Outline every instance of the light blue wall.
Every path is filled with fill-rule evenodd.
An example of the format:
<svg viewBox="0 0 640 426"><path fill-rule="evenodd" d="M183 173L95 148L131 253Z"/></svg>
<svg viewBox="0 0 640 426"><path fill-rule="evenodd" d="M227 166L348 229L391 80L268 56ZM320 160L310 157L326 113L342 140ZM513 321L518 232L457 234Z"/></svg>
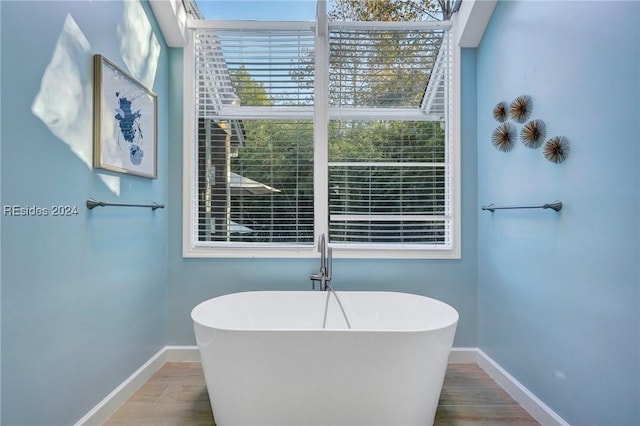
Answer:
<svg viewBox="0 0 640 426"><path fill-rule="evenodd" d="M158 29L154 29L161 52L157 60L148 48L154 36L142 29L156 23L148 5L134 2L69 1L19 2L1 1L1 140L2 206L14 205L47 208L58 204L78 207L78 216L1 216L2 234L2 320L2 425L68 425L76 422L165 344L167 210L104 208L88 211L83 205L88 197L112 201L141 203L167 200L168 90L167 51ZM113 192L81 158L91 154L91 62L93 53L101 53L137 77L157 67L153 88L159 96L159 180L111 174ZM36 107L34 101L52 93L54 97ZM123 56L131 63L142 60L134 71L129 68Z"/></svg>
<svg viewBox="0 0 640 426"><path fill-rule="evenodd" d="M477 53L478 103L478 199L480 203L527 204L563 200L563 211L519 210L478 213L478 346L572 425L640 425L639 403L640 265L640 2L585 1L557 2L499 1ZM492 117L492 109L500 100L509 102L522 93L533 97L533 117L545 120L549 136L566 135L572 146L567 162L554 165L543 158L542 149L527 149L518 141L510 153L499 152L491 146L491 134L497 124Z"/></svg>
<svg viewBox="0 0 640 426"><path fill-rule="evenodd" d="M416 293L440 299L450 304L460 312L460 318L454 346L476 346L476 200L475 95L475 58L472 50L462 56L466 64L463 108L462 187L462 260L409 261L389 260L354 260L334 259L333 284L337 290L384 290ZM318 270L318 259L182 259L181 254L182 217L180 209L170 209L169 216L169 305L168 344L195 344L190 313L191 309L203 300L227 293L254 290L310 290L309 274ZM171 48L170 63L172 82L172 94L170 140L179 142L182 136L181 117L182 51ZM171 161L169 165L169 204L176 206L182 203L182 149L179 143L171 143L169 150Z"/></svg>

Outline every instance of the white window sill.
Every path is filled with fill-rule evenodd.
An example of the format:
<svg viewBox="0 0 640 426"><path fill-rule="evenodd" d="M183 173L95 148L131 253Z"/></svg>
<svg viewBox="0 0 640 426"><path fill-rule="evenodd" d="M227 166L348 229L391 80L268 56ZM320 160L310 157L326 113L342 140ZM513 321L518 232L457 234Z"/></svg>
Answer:
<svg viewBox="0 0 640 426"><path fill-rule="evenodd" d="M211 247L184 247L183 258L311 258L319 257L316 246L275 246L258 248L257 247L237 246ZM332 244L334 258L343 259L461 259L460 249L431 249L401 248L396 247L392 249L355 247L341 247Z"/></svg>

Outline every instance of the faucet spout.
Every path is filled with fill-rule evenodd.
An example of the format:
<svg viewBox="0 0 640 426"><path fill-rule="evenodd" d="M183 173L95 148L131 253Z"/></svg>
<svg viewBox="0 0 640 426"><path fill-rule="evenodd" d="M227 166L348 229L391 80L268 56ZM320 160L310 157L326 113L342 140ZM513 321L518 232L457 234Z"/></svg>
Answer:
<svg viewBox="0 0 640 426"><path fill-rule="evenodd" d="M325 234L321 233L319 238L318 245L318 250L321 254L321 259L320 272L322 273L326 273L326 241Z"/></svg>
<svg viewBox="0 0 640 426"><path fill-rule="evenodd" d="M321 261L319 273L309 275L312 282L312 289L315 289L315 281L320 281L320 290L325 291L328 287L327 283L331 280L332 258L332 247L327 247L325 234L323 233L319 236L317 249L321 256Z"/></svg>
<svg viewBox="0 0 640 426"><path fill-rule="evenodd" d="M331 247L327 247L327 252L325 264L325 272L327 280L328 281L330 281L332 276L332 249Z"/></svg>

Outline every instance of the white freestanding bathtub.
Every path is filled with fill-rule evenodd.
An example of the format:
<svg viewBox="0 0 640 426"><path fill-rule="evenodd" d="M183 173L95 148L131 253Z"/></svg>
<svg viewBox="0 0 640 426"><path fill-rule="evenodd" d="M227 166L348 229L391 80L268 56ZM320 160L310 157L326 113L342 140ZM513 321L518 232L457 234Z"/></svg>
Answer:
<svg viewBox="0 0 640 426"><path fill-rule="evenodd" d="M431 425L434 419L458 319L457 311L443 302L422 296L390 292L337 292L352 328L348 329L334 296L330 298L325 329L323 323L327 293L318 291L265 291L230 294L204 301L192 310L192 318L211 404L217 426L237 425L248 426L258 425L291 426L313 425L324 426L384 425L388 426Z"/></svg>

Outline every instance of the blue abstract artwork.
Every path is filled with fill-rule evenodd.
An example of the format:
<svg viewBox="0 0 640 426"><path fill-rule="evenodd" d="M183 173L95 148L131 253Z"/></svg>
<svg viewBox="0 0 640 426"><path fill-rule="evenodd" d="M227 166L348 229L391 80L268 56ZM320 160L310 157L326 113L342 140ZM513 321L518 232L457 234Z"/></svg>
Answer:
<svg viewBox="0 0 640 426"><path fill-rule="evenodd" d="M142 116L141 110L132 111L132 101L125 96L121 96L119 92L114 93L118 99L119 106L114 117L119 123L120 132L125 141L129 143L129 148L130 160L132 164L138 166L141 164L144 153L138 142L142 137L142 130L140 124L140 120Z"/></svg>

